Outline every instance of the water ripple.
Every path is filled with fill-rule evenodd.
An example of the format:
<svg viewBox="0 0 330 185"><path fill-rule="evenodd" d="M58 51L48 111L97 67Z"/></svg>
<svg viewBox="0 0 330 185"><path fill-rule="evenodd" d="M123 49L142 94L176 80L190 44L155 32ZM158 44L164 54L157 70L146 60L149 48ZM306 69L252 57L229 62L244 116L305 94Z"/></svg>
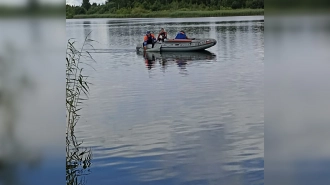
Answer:
<svg viewBox="0 0 330 185"><path fill-rule="evenodd" d="M92 172L88 177L90 184L202 184L263 184L264 154L263 136L264 132L263 103L263 19L247 17L245 18L220 18L200 19L134 19L94 19L82 24L80 20L70 20L67 29L70 37L83 38L85 34L92 30L91 39L100 41L94 45L93 57L97 61L93 66L96 70L86 69L92 83L89 101L85 103L81 119L77 128L77 136L84 141L83 145L91 147L93 152ZM185 29L189 36L215 38L219 43L205 52L167 53L156 53L145 56L132 51L136 44L141 42L145 29L157 30L164 26L172 38L179 29Z"/></svg>

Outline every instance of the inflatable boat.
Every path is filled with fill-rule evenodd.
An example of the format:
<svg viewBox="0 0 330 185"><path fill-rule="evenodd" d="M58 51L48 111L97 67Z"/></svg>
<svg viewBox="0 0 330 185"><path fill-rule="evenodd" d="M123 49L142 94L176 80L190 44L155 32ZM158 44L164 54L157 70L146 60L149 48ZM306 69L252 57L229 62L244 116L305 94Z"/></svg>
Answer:
<svg viewBox="0 0 330 185"><path fill-rule="evenodd" d="M154 47L152 47L152 44L148 44L147 47L146 51L153 51L157 52L162 51L171 51L175 52L177 51L181 52L186 51L195 51L204 50L213 46L218 42L214 39L208 38L203 39L193 38L191 39L168 39L163 42L158 42L154 44ZM141 44L136 45L136 50L139 52L143 52L144 50L142 42Z"/></svg>

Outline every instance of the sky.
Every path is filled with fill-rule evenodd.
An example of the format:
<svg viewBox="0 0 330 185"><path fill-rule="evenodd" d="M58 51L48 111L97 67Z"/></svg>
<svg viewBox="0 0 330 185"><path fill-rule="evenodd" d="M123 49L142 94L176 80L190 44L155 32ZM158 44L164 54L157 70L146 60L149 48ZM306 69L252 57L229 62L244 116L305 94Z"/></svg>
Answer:
<svg viewBox="0 0 330 185"><path fill-rule="evenodd" d="M66 0L66 3L72 5L81 5L82 4L82 0ZM90 2L91 4L95 2L95 3L100 4L104 3L106 0L90 0Z"/></svg>

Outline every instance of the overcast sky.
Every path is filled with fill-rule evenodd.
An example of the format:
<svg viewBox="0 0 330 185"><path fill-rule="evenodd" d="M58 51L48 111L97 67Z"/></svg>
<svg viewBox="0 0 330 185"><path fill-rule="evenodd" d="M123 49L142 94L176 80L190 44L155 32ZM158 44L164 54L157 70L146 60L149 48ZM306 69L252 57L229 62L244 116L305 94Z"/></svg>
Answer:
<svg viewBox="0 0 330 185"><path fill-rule="evenodd" d="M83 0L66 0L66 3L72 5L81 5ZM95 3L100 4L104 3L106 0L90 0L90 2L91 4L95 2Z"/></svg>

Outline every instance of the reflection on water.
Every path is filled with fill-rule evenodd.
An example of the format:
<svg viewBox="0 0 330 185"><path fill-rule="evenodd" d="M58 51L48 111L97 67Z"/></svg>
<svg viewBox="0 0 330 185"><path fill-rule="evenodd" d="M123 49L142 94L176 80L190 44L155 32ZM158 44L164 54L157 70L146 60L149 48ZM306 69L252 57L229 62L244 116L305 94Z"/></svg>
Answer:
<svg viewBox="0 0 330 185"><path fill-rule="evenodd" d="M89 79L93 86L75 133L78 138L84 140L83 146L92 148L93 156L91 169L92 173L88 175L88 184L104 185L109 184L123 185L132 184L172 185L199 184L207 185L250 184L260 185L264 183L263 132L264 128L263 107L263 65L264 59L263 30L263 17L225 17L219 18L171 19L111 19L67 20L67 37L83 40L85 29L92 30L91 39L99 42L89 49L97 63L93 66L97 71L87 70L86 74L94 77ZM204 52L186 52L136 53L135 48L137 43L141 43L146 30L158 31L163 26L172 39L180 28L185 30L189 36L197 38L214 38L220 43ZM84 21L90 21L88 27L84 27Z"/></svg>
<svg viewBox="0 0 330 185"><path fill-rule="evenodd" d="M87 183L85 176L91 173L90 170L92 155L92 153L90 149L85 148L81 146L83 142L78 142L74 133L74 128L73 130L71 127L69 136L66 137L66 179L67 185L73 185L78 184L83 185Z"/></svg>
<svg viewBox="0 0 330 185"><path fill-rule="evenodd" d="M217 56L213 53L205 50L204 51L186 52L138 52L138 55L143 55L143 56L147 69L151 70L152 68L156 67L157 62L160 65L163 70L163 72L166 72L166 68L170 65L176 64L181 71L181 74L187 74L186 71L187 73L186 66L194 62L214 62Z"/></svg>
<svg viewBox="0 0 330 185"><path fill-rule="evenodd" d="M81 185L85 185L87 181L85 177L91 173L90 170L91 163L92 157L92 151L88 148L81 146L84 143L78 141L75 135L75 128L74 130L75 125L70 127L66 137L66 184L69 185L73 185L77 184ZM74 118L77 119L79 118Z"/></svg>

